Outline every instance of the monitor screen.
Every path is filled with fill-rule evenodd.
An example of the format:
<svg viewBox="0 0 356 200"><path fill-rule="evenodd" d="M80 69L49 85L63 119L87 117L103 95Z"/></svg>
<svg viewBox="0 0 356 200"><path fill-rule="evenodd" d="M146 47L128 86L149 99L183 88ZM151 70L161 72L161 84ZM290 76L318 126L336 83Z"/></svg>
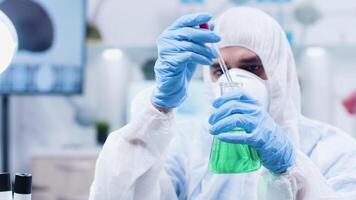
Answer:
<svg viewBox="0 0 356 200"><path fill-rule="evenodd" d="M83 75L84 67L86 22L85 21L85 0L0 0L0 9L8 16L15 26L19 42L18 51L13 60L10 66L4 73L0 75L0 94L76 94L82 92Z"/></svg>

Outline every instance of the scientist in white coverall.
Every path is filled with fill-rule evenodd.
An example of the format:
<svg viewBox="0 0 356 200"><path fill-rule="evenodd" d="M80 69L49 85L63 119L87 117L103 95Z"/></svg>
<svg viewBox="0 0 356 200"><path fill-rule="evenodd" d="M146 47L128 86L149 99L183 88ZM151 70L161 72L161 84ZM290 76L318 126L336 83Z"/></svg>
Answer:
<svg viewBox="0 0 356 200"><path fill-rule="evenodd" d="M346 134L334 127L305 118L301 115L299 86L293 56L284 32L275 20L263 12L252 8L240 7L230 9L219 17L214 31L199 29L198 25L209 22L212 17L205 13L200 13L183 16L164 31L157 41L159 56L155 65L156 83L154 89L140 93L133 102L133 119L124 127L110 135L97 161L95 177L91 189L90 200L123 200L194 199L215 200L238 199L311 199L356 199L356 142ZM213 135L222 141L238 144L246 144L256 149L264 167L255 172L235 174L214 174L208 170L209 156ZM198 64L205 65L205 80L212 108L208 117L194 121L176 123L174 109L182 103L186 97L189 82ZM220 49L233 79L242 81L252 87L226 94L220 97L216 93L217 84L224 79L216 60L217 54L208 43L215 43ZM246 134L229 134L225 132L237 127L246 129Z"/></svg>

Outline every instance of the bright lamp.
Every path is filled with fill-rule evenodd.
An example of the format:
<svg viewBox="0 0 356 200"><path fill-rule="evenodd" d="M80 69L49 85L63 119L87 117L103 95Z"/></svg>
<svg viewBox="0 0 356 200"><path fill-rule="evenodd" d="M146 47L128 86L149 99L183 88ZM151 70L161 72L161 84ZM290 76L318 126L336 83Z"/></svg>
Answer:
<svg viewBox="0 0 356 200"><path fill-rule="evenodd" d="M17 49L18 43L18 41L16 31L12 23L8 17L1 11L0 12L0 73L1 73L6 70L6 68L10 65L11 61L15 54Z"/></svg>

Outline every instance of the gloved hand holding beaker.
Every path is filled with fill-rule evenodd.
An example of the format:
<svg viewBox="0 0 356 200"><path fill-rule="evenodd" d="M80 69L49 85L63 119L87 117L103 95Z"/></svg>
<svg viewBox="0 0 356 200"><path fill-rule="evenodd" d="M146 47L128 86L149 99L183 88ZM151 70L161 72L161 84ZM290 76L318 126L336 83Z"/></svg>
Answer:
<svg viewBox="0 0 356 200"><path fill-rule="evenodd" d="M269 115L266 110L258 101L252 98L242 90L236 90L215 100L213 104L216 110L210 117L209 122L212 126L210 130L211 134L216 135L219 140L230 143L239 144L245 144L250 146L256 150L262 162L262 165L274 173L279 174L285 172L289 167L293 165L295 158L295 149L282 129L278 125ZM235 128L243 128L247 133L237 134L232 134L227 132Z"/></svg>

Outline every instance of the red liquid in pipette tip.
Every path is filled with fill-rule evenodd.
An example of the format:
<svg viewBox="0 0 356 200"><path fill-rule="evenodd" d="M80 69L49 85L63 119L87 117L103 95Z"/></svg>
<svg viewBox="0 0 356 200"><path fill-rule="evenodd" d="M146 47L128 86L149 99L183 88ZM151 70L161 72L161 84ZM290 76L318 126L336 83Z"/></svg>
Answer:
<svg viewBox="0 0 356 200"><path fill-rule="evenodd" d="M203 29L208 29L209 31L210 27L209 29L209 24L207 23L203 23L205 24L200 24L199 27Z"/></svg>

